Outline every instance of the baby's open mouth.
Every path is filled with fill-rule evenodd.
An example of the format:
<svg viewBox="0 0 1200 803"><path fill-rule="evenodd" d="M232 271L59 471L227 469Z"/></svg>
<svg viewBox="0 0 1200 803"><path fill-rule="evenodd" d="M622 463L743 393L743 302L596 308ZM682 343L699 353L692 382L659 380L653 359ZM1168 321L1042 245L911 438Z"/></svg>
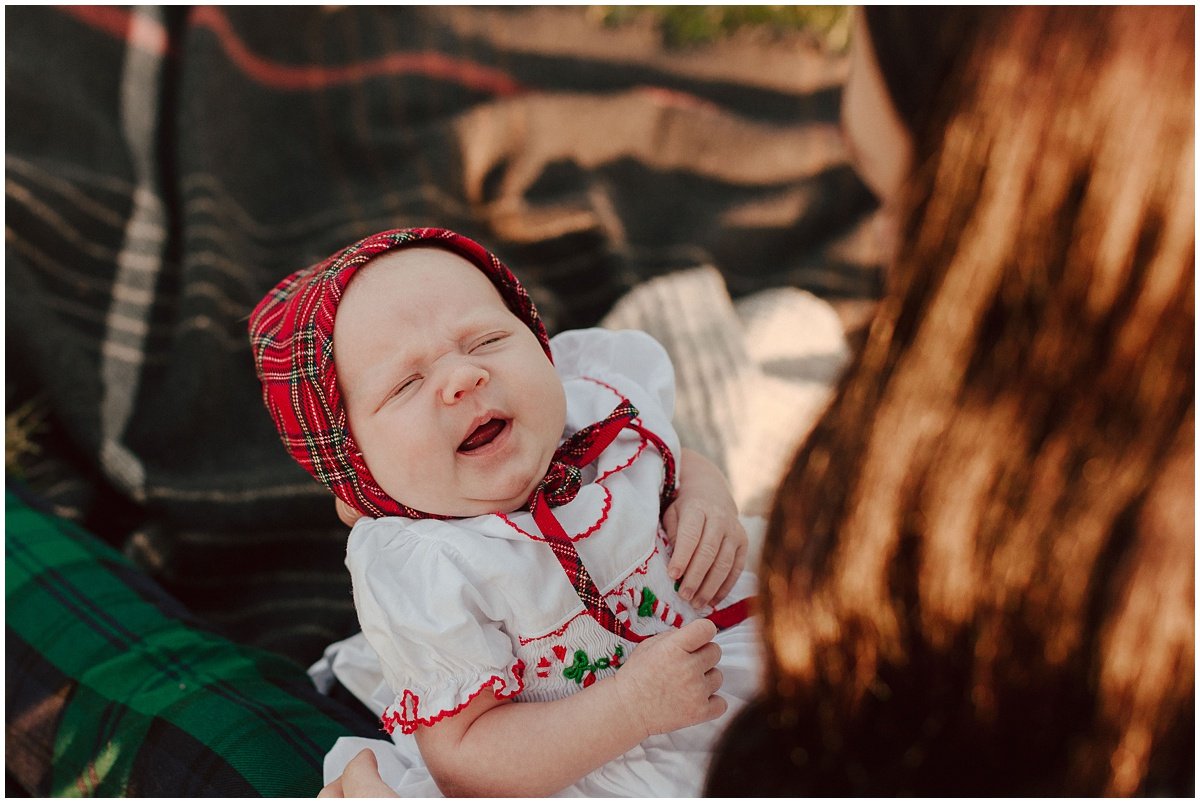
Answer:
<svg viewBox="0 0 1200 803"><path fill-rule="evenodd" d="M498 437L509 424L505 419L493 418L480 425L468 435L458 448L459 453L469 453L488 445Z"/></svg>

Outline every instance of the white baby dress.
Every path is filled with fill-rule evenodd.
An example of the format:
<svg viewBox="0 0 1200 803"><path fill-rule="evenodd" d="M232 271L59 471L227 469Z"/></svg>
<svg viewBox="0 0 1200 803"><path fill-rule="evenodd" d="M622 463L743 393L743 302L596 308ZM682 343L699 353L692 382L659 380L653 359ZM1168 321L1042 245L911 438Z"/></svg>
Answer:
<svg viewBox="0 0 1200 803"><path fill-rule="evenodd" d="M362 633L331 646L310 672L320 687L335 677L391 728L391 741L342 737L325 758L325 782L338 778L349 760L366 746L375 752L383 779L403 797L440 797L410 732L454 714L481 692L528 703L563 698L614 672L637 646L604 629L589 615L528 511L455 520L361 519L350 532L346 562L351 574ZM712 612L694 609L679 596L666 570L670 549L658 521L664 464L655 446L633 428L625 428L584 472L583 486L574 500L553 510L613 611L634 632L645 636L669 630ZM567 394L566 436L607 417L624 398L639 410L638 424L661 437L678 460L681 446L669 420L674 406L674 372L664 349L641 332L593 329L561 333L550 342L555 363ZM757 621L753 616L717 634L728 710L720 719L650 738L561 792L560 796L699 796L713 747L723 727L760 687L761 655ZM754 595L757 583L752 571L744 571L722 608ZM745 519L752 545L761 537L762 520Z"/></svg>

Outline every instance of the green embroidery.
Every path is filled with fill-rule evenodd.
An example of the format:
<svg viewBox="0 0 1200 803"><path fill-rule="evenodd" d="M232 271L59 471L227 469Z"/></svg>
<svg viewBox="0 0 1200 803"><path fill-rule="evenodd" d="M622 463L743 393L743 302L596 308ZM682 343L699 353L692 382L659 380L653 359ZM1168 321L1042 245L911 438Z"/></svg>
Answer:
<svg viewBox="0 0 1200 803"><path fill-rule="evenodd" d="M641 601L638 607L638 617L648 617L653 615L654 609L654 605L657 599L653 592L648 588L643 588L642 592Z"/></svg>
<svg viewBox="0 0 1200 803"><path fill-rule="evenodd" d="M577 684L590 685L595 679L595 672L603 669L619 667L624 654L623 647L618 645L615 649L612 657L604 656L593 662L584 650L578 650L574 653L572 665L563 670L563 675L570 680L574 680Z"/></svg>
<svg viewBox="0 0 1200 803"><path fill-rule="evenodd" d="M682 580L677 580L674 584L673 588L677 592L679 591L681 584Z"/></svg>

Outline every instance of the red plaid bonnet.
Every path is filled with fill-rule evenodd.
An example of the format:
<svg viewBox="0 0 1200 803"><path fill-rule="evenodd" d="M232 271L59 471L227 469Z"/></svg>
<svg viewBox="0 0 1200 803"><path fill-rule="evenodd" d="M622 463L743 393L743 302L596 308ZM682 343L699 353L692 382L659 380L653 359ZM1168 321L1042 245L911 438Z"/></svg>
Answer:
<svg viewBox="0 0 1200 803"><path fill-rule="evenodd" d="M491 280L512 312L529 326L550 358L549 338L529 295L511 271L495 256L474 241L445 229L422 228L385 231L368 237L316 264L287 276L259 302L250 318L249 331L257 373L263 386L264 403L271 414L286 449L301 466L348 504L369 516L397 515L412 518L432 518L393 499L375 482L350 431L336 376L333 355L333 334L336 311L348 283L361 267L384 252L413 246L436 247L453 252L479 268Z"/></svg>

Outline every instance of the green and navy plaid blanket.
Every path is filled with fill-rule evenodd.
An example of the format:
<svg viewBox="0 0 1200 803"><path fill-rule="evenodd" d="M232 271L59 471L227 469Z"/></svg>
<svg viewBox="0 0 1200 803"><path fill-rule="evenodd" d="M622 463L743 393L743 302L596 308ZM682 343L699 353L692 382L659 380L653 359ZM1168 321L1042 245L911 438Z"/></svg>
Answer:
<svg viewBox="0 0 1200 803"><path fill-rule="evenodd" d="M650 278L703 264L716 268L735 297L772 287L799 286L827 298L870 298L879 284L866 222L874 204L848 165L837 134L838 93L845 62L794 42L785 47L740 37L700 51L665 52L644 28L603 29L582 8L314 7L11 7L6 9L6 409L32 401L46 416L35 442L42 451L20 469L32 492L106 541L207 624L239 641L308 663L326 644L357 629L342 558L345 537L327 493L287 457L263 408L245 333L249 309L282 276L372 232L395 227L442 226L461 232L492 248L528 286L551 331L595 324L627 290ZM21 635L26 643L7 658L9 763L18 737L53 744L52 722L41 731L13 714L54 695L44 640ZM115 723L99 698L87 704L97 756ZM10 603L8 638L29 630ZM74 610L82 622L89 607L82 595Z"/></svg>
<svg viewBox="0 0 1200 803"><path fill-rule="evenodd" d="M6 742L6 770L30 793L40 796L310 796L320 789L323 756L339 735L379 735L369 720L317 694L303 668L275 653L236 645L211 631L114 550L67 521L32 508L11 491L6 494L6 714L9 721Z"/></svg>

